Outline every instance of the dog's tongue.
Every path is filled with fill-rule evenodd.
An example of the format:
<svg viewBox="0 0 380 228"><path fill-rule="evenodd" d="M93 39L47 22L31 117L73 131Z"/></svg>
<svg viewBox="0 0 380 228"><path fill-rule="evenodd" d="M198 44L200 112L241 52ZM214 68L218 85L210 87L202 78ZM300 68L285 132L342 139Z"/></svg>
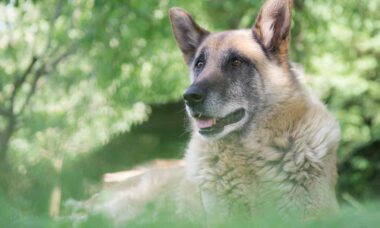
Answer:
<svg viewBox="0 0 380 228"><path fill-rule="evenodd" d="M206 128L213 127L211 126L215 123L214 119L196 119L196 123L198 128L203 129L201 128Z"/></svg>

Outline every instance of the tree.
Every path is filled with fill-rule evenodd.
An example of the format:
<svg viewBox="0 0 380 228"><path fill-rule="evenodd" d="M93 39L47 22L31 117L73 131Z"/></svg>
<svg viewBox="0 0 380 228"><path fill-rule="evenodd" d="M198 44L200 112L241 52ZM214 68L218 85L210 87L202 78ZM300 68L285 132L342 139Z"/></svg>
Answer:
<svg viewBox="0 0 380 228"><path fill-rule="evenodd" d="M24 174L33 171L29 168L43 160L57 165L57 175L35 177L48 182L53 182L59 196L59 183L60 167L65 159L75 157L82 153L87 153L108 141L111 136L128 130L131 125L144 121L149 113L148 103L163 103L179 97L186 82L184 67L181 61L173 62L181 58L171 38L166 15L167 3L146 4L141 1L130 1L122 3L118 1L100 1L84 0L72 1L58 0L52 5L50 1L25 1L0 2L0 162L9 164L17 172ZM6 174L2 173L5 179L12 179L16 177L12 171ZM18 192L20 187L5 186L11 192ZM45 178L53 178L59 180L49 180ZM2 182L2 187L9 182Z"/></svg>
<svg viewBox="0 0 380 228"><path fill-rule="evenodd" d="M57 19L61 17L62 12L64 10L64 1L57 1L56 6L53 11L47 11L47 14L40 18L41 11L30 2L25 2L17 6L13 3L6 4L1 5L2 16L1 20L2 24L1 34L2 40L2 53L0 61L1 67L0 102L1 129L0 134L0 162L5 162L11 137L20 128L25 111L29 107L31 100L36 92L37 88L44 78L54 74L58 65L75 52L76 40L68 40L67 37L61 37L63 42L57 42L57 30L62 29L57 27Z"/></svg>
<svg viewBox="0 0 380 228"><path fill-rule="evenodd" d="M49 1L23 1L1 5L3 25L1 31L2 43L0 60L1 76L0 98L1 162L6 159L10 144L13 159L32 162L38 159L60 157L89 151L108 140L111 135L128 130L131 124L146 119L149 108L145 103L160 103L177 98L182 91L186 76L178 76L184 68L181 61L173 65L174 59L181 59L169 35L170 29L167 25L166 11L167 5L160 3L146 5L142 2L136 1L121 3L117 1L88 1L84 0L68 2L60 0L55 2L55 7L50 7ZM162 67L153 70L158 64ZM130 29L128 24L136 26ZM166 81L165 86L159 82ZM151 24L157 28L152 29Z"/></svg>

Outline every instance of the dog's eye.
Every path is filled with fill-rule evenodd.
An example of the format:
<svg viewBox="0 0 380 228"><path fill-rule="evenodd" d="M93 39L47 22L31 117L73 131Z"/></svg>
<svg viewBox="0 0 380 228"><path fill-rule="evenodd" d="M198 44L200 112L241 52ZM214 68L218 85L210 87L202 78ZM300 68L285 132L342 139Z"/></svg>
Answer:
<svg viewBox="0 0 380 228"><path fill-rule="evenodd" d="M233 59L231 63L233 65L231 66L238 67L242 64L242 61L238 59Z"/></svg>
<svg viewBox="0 0 380 228"><path fill-rule="evenodd" d="M199 69L203 67L204 66L204 62L203 61L199 61L195 64L195 68Z"/></svg>

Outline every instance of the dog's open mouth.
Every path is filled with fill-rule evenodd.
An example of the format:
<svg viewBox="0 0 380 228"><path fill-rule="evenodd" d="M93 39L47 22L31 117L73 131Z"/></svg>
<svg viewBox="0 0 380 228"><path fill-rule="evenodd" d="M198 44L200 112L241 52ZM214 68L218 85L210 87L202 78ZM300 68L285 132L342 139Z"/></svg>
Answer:
<svg viewBox="0 0 380 228"><path fill-rule="evenodd" d="M225 126L235 123L241 120L245 115L245 110L243 109L239 109L224 117L220 118L209 117L205 116L194 117L196 121L196 124L199 129L199 133L203 135L210 135L218 133L222 131Z"/></svg>

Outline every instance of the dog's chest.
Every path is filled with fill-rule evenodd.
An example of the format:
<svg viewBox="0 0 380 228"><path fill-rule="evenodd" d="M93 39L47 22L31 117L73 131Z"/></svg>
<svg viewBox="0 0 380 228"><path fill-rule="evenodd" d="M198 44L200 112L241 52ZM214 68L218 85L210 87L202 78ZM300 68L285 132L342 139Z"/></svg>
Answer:
<svg viewBox="0 0 380 228"><path fill-rule="evenodd" d="M288 204L293 200L289 197L294 193L299 196L304 193L303 187L298 188L297 186L306 186L309 179L307 175L316 171L315 166L305 153L299 153L300 150L306 152L306 148L297 148L302 147L302 143L296 143L294 139L287 137L280 137L265 142L251 139L249 143L231 143L210 145L202 144L196 144L190 145L187 158L189 166L191 177L196 183L202 192L206 192L206 198L215 198L215 201L224 202L228 205L237 203L242 204L253 210L257 204L262 204L261 199L268 197L271 193L267 187L275 187L275 191L280 191L280 195L284 204Z"/></svg>
<svg viewBox="0 0 380 228"><path fill-rule="evenodd" d="M202 147L202 150L209 150L201 155L196 161L196 165L194 174L195 180L202 191L209 192L218 198L229 202L227 203L236 202L246 204L253 200L249 197L254 195L255 188L257 185L256 170L252 163L255 159L253 155L252 150L248 152L241 146L234 144L228 144L224 145L215 145L212 147Z"/></svg>

